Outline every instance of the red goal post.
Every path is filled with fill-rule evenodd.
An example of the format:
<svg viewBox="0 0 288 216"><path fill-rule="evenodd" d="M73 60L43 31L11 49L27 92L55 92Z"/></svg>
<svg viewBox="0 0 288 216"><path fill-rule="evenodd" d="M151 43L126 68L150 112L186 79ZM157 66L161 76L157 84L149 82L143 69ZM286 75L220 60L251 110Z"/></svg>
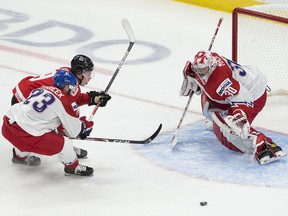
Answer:
<svg viewBox="0 0 288 216"><path fill-rule="evenodd" d="M266 76L268 80L268 85L272 90L270 94L272 96L276 95L281 97L279 100L286 102L288 101L288 31L288 4L268 4L264 5L259 5L242 8L237 8L233 10L232 31L232 59L237 62L243 65L253 65L258 67ZM283 95L287 97L282 98Z"/></svg>

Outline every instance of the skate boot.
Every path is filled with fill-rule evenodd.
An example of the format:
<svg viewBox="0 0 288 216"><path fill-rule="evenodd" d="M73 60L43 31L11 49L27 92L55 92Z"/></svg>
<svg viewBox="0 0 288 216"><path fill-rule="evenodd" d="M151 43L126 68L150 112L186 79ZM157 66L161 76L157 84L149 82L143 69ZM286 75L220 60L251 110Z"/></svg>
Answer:
<svg viewBox="0 0 288 216"><path fill-rule="evenodd" d="M286 156L286 153L283 152L282 148L272 141L268 142L265 138L265 142L267 146L267 148L269 148L273 154L274 155L277 157L282 157Z"/></svg>
<svg viewBox="0 0 288 216"><path fill-rule="evenodd" d="M77 147L73 147L76 154L79 160L80 159L84 159L89 158L87 156L88 152L85 150Z"/></svg>
<svg viewBox="0 0 288 216"><path fill-rule="evenodd" d="M287 155L283 152L281 147L277 145L273 142L268 142L265 137L264 134L261 133L257 135L256 144L257 147L256 148L255 159L262 165L270 163L279 159L282 157L286 156Z"/></svg>
<svg viewBox="0 0 288 216"><path fill-rule="evenodd" d="M41 159L39 157L33 156L28 156L23 158L16 155L15 150L13 147L13 152L12 163L15 164L19 164L31 166L39 166L41 163Z"/></svg>
<svg viewBox="0 0 288 216"><path fill-rule="evenodd" d="M83 165L79 164L76 168L70 168L65 166L64 171L67 176L71 175L88 176L92 176L94 172L93 168L91 167L90 167Z"/></svg>

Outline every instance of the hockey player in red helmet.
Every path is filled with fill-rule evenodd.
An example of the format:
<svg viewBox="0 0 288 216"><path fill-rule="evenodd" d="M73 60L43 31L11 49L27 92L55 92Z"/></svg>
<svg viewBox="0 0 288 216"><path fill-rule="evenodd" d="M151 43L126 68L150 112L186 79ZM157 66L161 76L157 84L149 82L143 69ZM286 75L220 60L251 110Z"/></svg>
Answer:
<svg viewBox="0 0 288 216"><path fill-rule="evenodd" d="M181 96L189 96L192 90L197 95L201 95L202 111L204 116L213 123L213 131L222 144L231 150L239 152L252 154L255 159L261 164L269 163L286 155L282 150L282 148L274 143L271 138L266 136L262 133L254 129L251 125L256 116L259 114L265 105L267 97L266 89L267 83L267 79L257 68L250 66L243 66L214 52L206 51L199 51L195 56L193 61L188 61L185 66L183 72L184 78L180 93Z"/></svg>

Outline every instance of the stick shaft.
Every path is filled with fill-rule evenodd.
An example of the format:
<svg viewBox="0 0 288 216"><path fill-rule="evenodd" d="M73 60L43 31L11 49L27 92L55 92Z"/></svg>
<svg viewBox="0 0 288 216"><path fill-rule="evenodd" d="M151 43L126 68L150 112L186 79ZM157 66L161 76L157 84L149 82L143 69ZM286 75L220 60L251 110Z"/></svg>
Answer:
<svg viewBox="0 0 288 216"><path fill-rule="evenodd" d="M223 20L223 19L224 18L220 17L218 23L214 34L210 43L208 50L210 51L211 50L214 43L215 39L220 27Z"/></svg>
<svg viewBox="0 0 288 216"><path fill-rule="evenodd" d="M184 109L184 111L178 124L177 128L174 133L172 140L172 144L170 149L173 149L177 143L177 137L179 129L180 128L185 117L187 111L192 99L192 97L194 94L194 92L192 91L189 96L189 98ZM220 27L223 20L223 19L224 18L220 17L218 22L217 25L216 29L214 33L208 49L210 51L214 43L215 39Z"/></svg>
<svg viewBox="0 0 288 216"><path fill-rule="evenodd" d="M111 86L119 72L121 68L125 62L135 42L135 37L131 27L128 21L129 20L123 19L122 21L122 25L129 38L129 45L117 68L114 73L107 86L104 91L106 93L108 92ZM88 119L90 121L92 120L94 116L100 105L98 102L94 108L91 114Z"/></svg>

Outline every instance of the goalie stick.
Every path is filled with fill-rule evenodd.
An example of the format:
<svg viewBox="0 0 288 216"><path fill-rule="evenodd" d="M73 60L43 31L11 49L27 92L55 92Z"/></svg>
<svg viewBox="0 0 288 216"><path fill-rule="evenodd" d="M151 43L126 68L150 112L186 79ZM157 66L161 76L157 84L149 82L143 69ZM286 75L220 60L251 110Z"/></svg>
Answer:
<svg viewBox="0 0 288 216"><path fill-rule="evenodd" d="M135 42L135 37L131 27L127 19L123 19L122 21L122 25L129 38L129 45L126 52L125 53L118 66L108 84L104 92L107 93L116 77L130 52ZM93 118L100 105L100 103L98 103L94 108L88 120L91 121Z"/></svg>
<svg viewBox="0 0 288 216"><path fill-rule="evenodd" d="M185 116L191 101L194 94L193 90L192 92L189 96L189 98L185 107L184 111L178 124L177 129L176 129L172 138L172 140L170 150L171 150L176 146L178 139L177 141L177 137L179 129L180 128ZM220 17L218 22L217 25L216 29L209 46L208 50L210 51L212 47L217 34L221 24L224 18Z"/></svg>
<svg viewBox="0 0 288 216"><path fill-rule="evenodd" d="M154 132L151 136L144 140L137 140L123 139L107 138L89 137L88 137L84 140L91 141L108 142L118 143L131 144L149 144L152 140L156 139L155 138L159 133L162 127L162 125L161 123L155 132Z"/></svg>

